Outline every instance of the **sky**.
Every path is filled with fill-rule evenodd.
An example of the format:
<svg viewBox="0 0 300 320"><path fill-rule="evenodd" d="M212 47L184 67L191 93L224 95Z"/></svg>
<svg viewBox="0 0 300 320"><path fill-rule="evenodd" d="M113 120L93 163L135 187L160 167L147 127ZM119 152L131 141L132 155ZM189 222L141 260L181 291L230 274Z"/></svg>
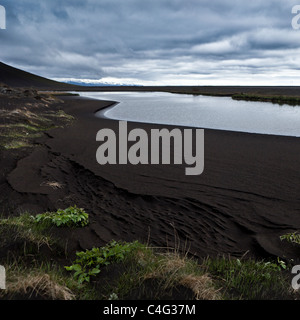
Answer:
<svg viewBox="0 0 300 320"><path fill-rule="evenodd" d="M296 15L291 13L293 6L299 4L300 0L238 0L65 0L0 0L0 4L6 8L6 30L0 30L0 61L33 73L52 79L64 81L81 81L89 83L102 83L148 85L300 85L300 29L293 29L291 22Z"/></svg>

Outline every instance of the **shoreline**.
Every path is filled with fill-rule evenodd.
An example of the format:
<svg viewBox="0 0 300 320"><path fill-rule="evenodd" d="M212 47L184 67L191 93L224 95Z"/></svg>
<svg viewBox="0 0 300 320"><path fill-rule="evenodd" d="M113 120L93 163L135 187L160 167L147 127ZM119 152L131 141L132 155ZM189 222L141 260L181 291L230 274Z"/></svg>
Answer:
<svg viewBox="0 0 300 320"><path fill-rule="evenodd" d="M109 111L119 104L122 104L122 101L113 101L112 100L113 104L106 108L95 111L94 113L97 118L101 118L110 120L119 121L124 121L138 124L139 123L151 125L151 124L155 125L166 126L187 128L191 129L200 128L206 130L211 130L223 132L232 132L252 134L256 134L270 136L280 136L289 137L300 138L300 135L281 134L271 133L263 133L259 132L243 131L231 130L219 128L210 128L195 126L190 126L182 124L171 124L154 122L136 121L138 120L122 119L112 118L105 116L105 113ZM271 102L267 100L266 101L241 99L241 100L246 101L258 101L264 103L271 103L280 105L280 103L276 102ZM84 99L87 98L102 101L101 99L100 99L92 97L79 96ZM234 100L238 100L233 97L232 98ZM293 107L295 106L297 105L293 105ZM81 92L84 93L84 91Z"/></svg>
<svg viewBox="0 0 300 320"><path fill-rule="evenodd" d="M37 140L46 147L35 151L24 159L20 160L8 179L11 186L19 193L30 193L39 198L47 198L47 204L57 209L61 207L76 204L92 213L92 222L88 230L77 232L76 239L70 239L70 248L88 248L106 243L113 239L125 241L147 241L156 246L175 245L175 234L180 238L181 243L187 242L190 253L199 258L207 256L226 255L241 256L248 251L250 256L261 258L272 256L296 258L294 248L288 248L279 240L279 236L289 231L299 230L300 187L298 183L300 176L300 146L298 138L279 136L274 136L205 129L205 164L204 173L197 178L184 176L183 165L123 165L115 166L111 165L99 166L95 156L98 144L95 139L97 131L103 128L111 128L117 131L118 120L102 119L94 117L95 111L111 106L114 102L75 97L63 97L62 110L78 119L73 125L63 129L55 129L47 132L47 136ZM47 189L40 186L43 176L61 182L65 187L59 190ZM161 128L161 125L128 122L129 130L137 126L147 131L153 128ZM35 163L37 170L27 170L31 163ZM176 126L163 126L170 129Z"/></svg>

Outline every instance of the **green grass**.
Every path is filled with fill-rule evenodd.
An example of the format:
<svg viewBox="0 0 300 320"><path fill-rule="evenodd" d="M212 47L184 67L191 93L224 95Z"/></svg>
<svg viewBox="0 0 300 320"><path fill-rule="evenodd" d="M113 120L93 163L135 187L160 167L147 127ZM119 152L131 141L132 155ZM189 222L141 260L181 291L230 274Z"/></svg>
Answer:
<svg viewBox="0 0 300 320"><path fill-rule="evenodd" d="M74 119L71 115L66 114L63 110L53 111L50 109L45 113L37 113L29 111L26 109L21 109L16 113L6 112L5 116L10 123L2 124L0 126L0 146L6 150L33 147L33 143L34 139L41 137L43 132L56 128L71 124Z"/></svg>
<svg viewBox="0 0 300 320"><path fill-rule="evenodd" d="M223 289L223 294L226 299L262 300L267 299L282 299L291 296L291 286L285 272L286 267L285 263L280 260L276 262L256 261L253 259L241 259L220 257L222 258L213 259L209 258L204 261L203 265L209 273L210 273Z"/></svg>
<svg viewBox="0 0 300 320"><path fill-rule="evenodd" d="M0 218L0 249L15 244L17 251L25 254L30 253L38 253L41 247L47 247L51 251L53 246L60 251L64 251L60 243L50 235L50 229L54 226L58 227L62 226L73 227L82 227L88 225L88 214L82 209L75 207L70 207L64 210L57 210L57 212L40 214L40 215L33 216L26 212L16 217Z"/></svg>
<svg viewBox="0 0 300 320"><path fill-rule="evenodd" d="M3 129L13 130L14 129L22 129L25 131L23 131L24 133L33 132L38 132L42 130L42 129L28 124L22 123L17 123L15 124L10 124L0 125L0 128Z"/></svg>
<svg viewBox="0 0 300 320"><path fill-rule="evenodd" d="M133 298L138 299L172 299L173 295L179 290L186 290L184 297L191 299L218 300L245 300L290 299L297 298L293 294L289 277L284 263L279 260L274 262L262 261L256 261L252 259L218 258L207 258L201 263L189 257L180 255L178 252L158 252L153 249L144 247L143 251L136 252L125 260L122 266L123 271L120 275L117 281L113 284L108 283L109 289L106 295L107 299L112 292L121 299Z"/></svg>
<svg viewBox="0 0 300 320"><path fill-rule="evenodd" d="M49 117L54 118L52 117L65 120L69 122L73 121L75 118L72 116L66 113L62 110L60 110L55 113L50 113L44 114L45 117Z"/></svg>
<svg viewBox="0 0 300 320"><path fill-rule="evenodd" d="M11 149L28 148L34 147L33 146L33 145L25 141L21 140L15 140L5 143L2 145L4 149L8 150Z"/></svg>
<svg viewBox="0 0 300 320"><path fill-rule="evenodd" d="M7 290L0 290L0 299L14 300L17 299L34 299L57 300L98 300L100 297L96 290L90 285L83 286L67 274L64 269L52 262L44 262L32 261L30 266L21 259L10 259L12 260L3 264L6 270L6 284Z"/></svg>
<svg viewBox="0 0 300 320"><path fill-rule="evenodd" d="M29 213L24 213L17 217L11 217L4 219L5 218L0 219L0 249L7 245L10 246L13 242L16 246L16 249L24 253L31 252L33 251L38 252L40 247L45 246L50 247L57 243L46 231L47 229L45 225L39 224L41 225L36 224Z"/></svg>
<svg viewBox="0 0 300 320"><path fill-rule="evenodd" d="M100 286L103 299L161 299L165 297L170 297L177 292L179 288L188 294L190 299L222 299L211 278L195 260L182 256L175 250L165 252L161 252L137 241L129 243L112 241L102 248L95 248L77 253L77 257L71 266L67 266L66 269L73 272L74 277L80 284L93 282L97 288ZM186 297L184 292L182 299ZM113 279L110 274L114 274Z"/></svg>
<svg viewBox="0 0 300 320"><path fill-rule="evenodd" d="M36 297L49 300L92 299L100 299L99 293L90 285L82 286L62 267L58 261L67 259L64 244L58 239L53 237L49 232L57 226L47 221L41 221L37 222L31 214L26 212L18 216L6 218L0 216L0 245L1 263L6 268L7 274L7 290L0 291L0 299L35 299ZM6 251L6 258L2 255Z"/></svg>
<svg viewBox="0 0 300 320"><path fill-rule="evenodd" d="M174 295L178 295L182 299L194 299L217 300L223 299L209 274L198 264L196 260L181 255L175 250L165 252L145 246L127 258L123 264L124 270L120 277L116 283L114 288L111 288L111 292L115 293L122 299L132 298L137 299L153 299L157 300L166 299L173 299Z"/></svg>
<svg viewBox="0 0 300 320"><path fill-rule="evenodd" d="M18 296L31 298L35 295L47 299L76 299L80 300L93 299L152 299L157 300L178 298L183 299L228 300L244 300L299 299L299 294L292 292L290 277L289 265L279 259L275 261L266 261L243 257L239 259L230 257L207 258L200 262L177 248L155 248L137 241L131 242L122 242L112 241L102 247L96 247L86 250L77 252L74 260L66 265L63 246L50 236L50 230L62 225L70 227L74 225L74 221L70 214L85 211L74 206L61 211L57 218L64 216L69 216L65 223L56 223L60 220L51 220L56 215L38 215L34 217L27 212L17 217L4 218L0 219L0 252L8 248L7 261L3 263L8 271L8 289L5 293L5 299L13 299ZM284 235L283 240L294 241L296 233ZM41 248L49 248L51 255L41 255ZM81 222L76 225L82 227Z"/></svg>

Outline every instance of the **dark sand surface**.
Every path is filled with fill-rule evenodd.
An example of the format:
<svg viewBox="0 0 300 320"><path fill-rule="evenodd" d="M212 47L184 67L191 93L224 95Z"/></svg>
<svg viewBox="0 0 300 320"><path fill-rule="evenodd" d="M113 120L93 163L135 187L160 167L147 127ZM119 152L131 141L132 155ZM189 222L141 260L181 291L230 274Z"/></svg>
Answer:
<svg viewBox="0 0 300 320"><path fill-rule="evenodd" d="M100 144L96 140L96 133L103 128L118 129L118 121L95 118L95 112L112 104L112 102L72 97L64 97L64 103L50 105L53 110L61 108L78 119L68 128L50 130L36 141L39 147L7 150L0 150L0 209L4 215L17 214L26 210L35 213L67 207L75 204L89 212L91 223L87 228L71 230L62 229L59 234L66 242L69 250L84 249L104 244L112 239L128 241L135 240L147 241L155 246L178 245L179 238L182 247L186 246L192 254L202 258L208 255L228 254L240 256L249 251L248 255L260 258L274 256L297 259L300 255L299 249L279 240L279 236L287 232L300 230L300 143L298 138L250 134L205 129L205 172L199 176L184 176L185 165L112 165L100 166L96 161L96 151ZM55 82L0 63L0 81L14 87L31 87L42 90L115 91L161 91L229 96L236 93L300 96L300 87L246 87L234 86L204 87L76 87ZM1 95L0 109L13 110L31 102L36 112L44 113L48 108L33 97L19 97L10 100L9 96ZM163 126L128 122L128 128L141 128L149 130ZM60 188L47 187L46 182L60 182Z"/></svg>
<svg viewBox="0 0 300 320"><path fill-rule="evenodd" d="M17 211L28 209L35 213L66 207L76 204L91 214L91 224L86 228L66 232L61 236L67 239L69 249L89 248L103 244L113 239L127 241L136 240L147 241L156 246L176 245L175 233L179 238L182 246L186 245L190 252L200 258L208 255L229 254L239 257L249 250L249 255L261 258L273 256L295 258L300 255L296 248L280 241L279 236L287 232L300 230L300 143L298 138L251 134L213 130L205 130L205 172L199 176L185 176L184 171L185 165L99 165L96 160L96 150L100 144L96 140L96 133L103 128L114 128L117 133L118 121L96 118L93 113L112 104L112 102L72 97L65 97L61 106L65 112L74 116L77 120L73 125L63 129L54 129L38 140L40 146L14 164L4 159L12 170L7 175L8 185L5 189ZM135 123L128 123L128 128L142 128L146 130L163 127L158 125ZM60 182L63 187L55 190L42 184L46 181Z"/></svg>

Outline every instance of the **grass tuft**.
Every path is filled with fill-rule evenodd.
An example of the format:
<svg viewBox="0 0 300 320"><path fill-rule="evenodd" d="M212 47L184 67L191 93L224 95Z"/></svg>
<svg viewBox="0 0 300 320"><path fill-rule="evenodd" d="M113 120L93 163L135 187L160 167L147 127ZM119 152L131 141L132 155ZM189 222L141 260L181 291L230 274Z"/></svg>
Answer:
<svg viewBox="0 0 300 320"><path fill-rule="evenodd" d="M224 295L226 299L241 299L250 300L279 299L290 296L291 292L291 287L289 281L284 273L285 266L282 261L278 260L277 262L255 261L254 259L243 259L219 257L220 258L208 258L204 260L203 265L207 272L213 276L215 280L223 289Z"/></svg>
<svg viewBox="0 0 300 320"><path fill-rule="evenodd" d="M42 246L47 246L50 250L52 245L56 243L54 239L45 232L45 226L35 224L30 214L28 213L24 213L17 217L10 217L6 219L0 219L0 249L6 246L6 245L10 246L13 242L18 249L24 248L23 249L25 253L28 250L35 250L39 251Z"/></svg>

